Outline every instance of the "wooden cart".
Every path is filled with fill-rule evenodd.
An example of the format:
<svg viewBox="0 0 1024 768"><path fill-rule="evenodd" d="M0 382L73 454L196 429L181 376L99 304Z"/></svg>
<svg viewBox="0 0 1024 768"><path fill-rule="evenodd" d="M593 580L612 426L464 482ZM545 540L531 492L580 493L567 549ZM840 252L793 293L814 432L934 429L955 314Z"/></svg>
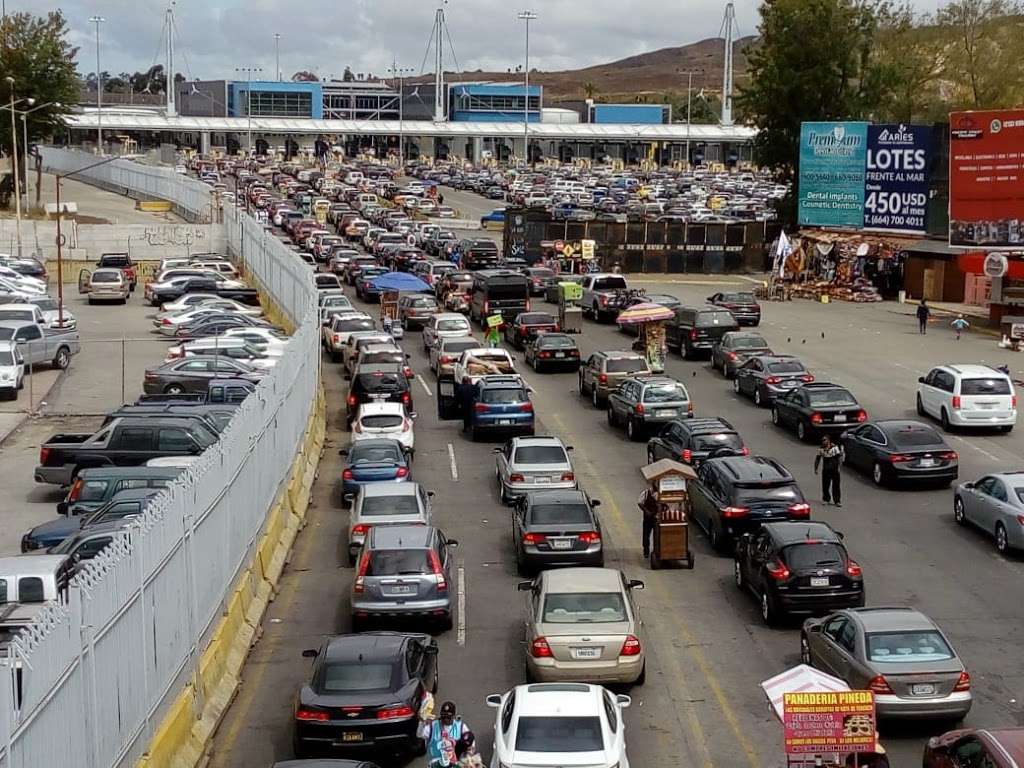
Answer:
<svg viewBox="0 0 1024 768"><path fill-rule="evenodd" d="M647 493L658 506L657 521L655 525L650 560L651 569L659 569L665 564L674 562L689 570L694 567L694 556L689 546L688 527L689 498L687 491L687 482L696 479L696 473L688 466L665 458L640 469L648 486Z"/></svg>

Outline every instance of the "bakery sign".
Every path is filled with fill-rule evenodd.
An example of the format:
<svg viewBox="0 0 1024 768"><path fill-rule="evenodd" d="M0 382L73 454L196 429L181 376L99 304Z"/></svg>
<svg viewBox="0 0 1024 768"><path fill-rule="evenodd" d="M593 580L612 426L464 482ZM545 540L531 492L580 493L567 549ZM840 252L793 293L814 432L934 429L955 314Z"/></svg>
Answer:
<svg viewBox="0 0 1024 768"><path fill-rule="evenodd" d="M875 708L872 691L867 690L847 691L802 691L785 693L783 701L783 718L785 751L787 755L803 755L846 754L854 752L872 752L876 744Z"/></svg>

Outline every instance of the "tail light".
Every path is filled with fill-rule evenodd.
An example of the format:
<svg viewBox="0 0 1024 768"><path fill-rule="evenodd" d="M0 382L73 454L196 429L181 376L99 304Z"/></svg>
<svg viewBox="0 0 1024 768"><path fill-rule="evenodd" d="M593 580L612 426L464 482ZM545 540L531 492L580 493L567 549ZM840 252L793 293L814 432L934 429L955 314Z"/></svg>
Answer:
<svg viewBox="0 0 1024 768"><path fill-rule="evenodd" d="M343 471L342 476L343 480L354 480L353 470L347 468Z"/></svg>
<svg viewBox="0 0 1024 768"><path fill-rule="evenodd" d="M851 577L862 577L862 569L860 565L854 561L850 560L852 561L848 561L846 569L847 574Z"/></svg>
<svg viewBox="0 0 1024 768"><path fill-rule="evenodd" d="M336 344L340 344L342 342L342 338L340 334L332 334L332 338L334 343Z"/></svg>
<svg viewBox="0 0 1024 768"><path fill-rule="evenodd" d="M644 405L641 403L637 403L634 407L634 412L638 415L644 415L645 411Z"/></svg>
<svg viewBox="0 0 1024 768"><path fill-rule="evenodd" d="M295 715L295 720L308 721L328 721L330 718L328 712L315 708L302 707L296 710Z"/></svg>
<svg viewBox="0 0 1024 768"><path fill-rule="evenodd" d="M781 378L773 376L765 379L765 384L773 385L777 384L781 382Z"/></svg>
<svg viewBox="0 0 1024 768"><path fill-rule="evenodd" d="M776 581L784 581L791 577L791 573L787 566L780 560L774 560L767 563L765 567L771 577Z"/></svg>
<svg viewBox="0 0 1024 768"><path fill-rule="evenodd" d="M349 394L346 401L349 406L356 406L358 403L358 399L355 394Z"/></svg>
<svg viewBox="0 0 1024 768"><path fill-rule="evenodd" d="M862 410L857 412L856 420L861 423L866 421L868 417L866 411Z"/></svg>
<svg viewBox="0 0 1024 768"><path fill-rule="evenodd" d="M487 404L480 403L476 403L474 406L474 412L479 413L483 413L488 412L490 408Z"/></svg>
<svg viewBox="0 0 1024 768"><path fill-rule="evenodd" d="M575 480L574 473L570 472L566 472L561 474L561 482L574 482Z"/></svg>
<svg viewBox="0 0 1024 768"><path fill-rule="evenodd" d="M638 638L633 635L628 635L624 642L619 655L622 656L635 656L640 655L642 648L641 644Z"/></svg>
<svg viewBox="0 0 1024 768"><path fill-rule="evenodd" d="M726 352L726 357L730 360L734 361L738 359L738 355L734 352Z"/></svg>
<svg viewBox="0 0 1024 768"><path fill-rule="evenodd" d="M958 460L958 454L954 451L948 451L940 454L940 458L949 461L954 461Z"/></svg>
<svg viewBox="0 0 1024 768"><path fill-rule="evenodd" d="M961 397L957 395L952 397L952 401L951 405L953 409L961 409Z"/></svg>
<svg viewBox="0 0 1024 768"><path fill-rule="evenodd" d="M173 359L184 357L184 351L180 348L172 348L168 354L168 358Z"/></svg>
<svg viewBox="0 0 1024 768"><path fill-rule="evenodd" d="M384 709L378 710L376 716L376 720L387 720L405 718L413 716L414 712L410 706L406 705L400 705L396 704Z"/></svg>
<svg viewBox="0 0 1024 768"><path fill-rule="evenodd" d="M531 402L525 402L520 405L519 408L520 411L526 413L532 413L534 410L533 406Z"/></svg>
<svg viewBox="0 0 1024 768"><path fill-rule="evenodd" d="M523 544L538 544L546 541L546 535L541 533L526 532L524 535L522 540Z"/></svg>
<svg viewBox="0 0 1024 768"><path fill-rule="evenodd" d="M688 402L687 407L687 409L688 415L692 417L694 411L692 402Z"/></svg>
<svg viewBox="0 0 1024 768"><path fill-rule="evenodd" d="M971 686L970 674L963 670L960 675L958 680L953 689L956 692L965 692L970 690Z"/></svg>
<svg viewBox="0 0 1024 768"><path fill-rule="evenodd" d="M352 426L353 432L360 434L364 431L360 422L354 422Z"/></svg>
<svg viewBox="0 0 1024 768"><path fill-rule="evenodd" d="M444 574L439 556L435 550L431 549L429 552L429 558L432 571L437 579L436 585L437 591L447 591L448 585Z"/></svg>
<svg viewBox="0 0 1024 768"><path fill-rule="evenodd" d="M801 376L800 379L805 382L812 382L816 379L813 375L808 374Z"/></svg>
<svg viewBox="0 0 1024 768"><path fill-rule="evenodd" d="M740 450L740 454L743 456L748 456L750 453L749 449L747 446L743 446Z"/></svg>
<svg viewBox="0 0 1024 768"><path fill-rule="evenodd" d="M727 506L721 510L722 516L727 519L737 519L746 517L750 511L747 507Z"/></svg>
<svg viewBox="0 0 1024 768"><path fill-rule="evenodd" d="M689 464L692 460L692 449L684 449L680 456L681 461Z"/></svg>
<svg viewBox="0 0 1024 768"><path fill-rule="evenodd" d="M581 542L587 544L596 543L601 541L601 534L597 531L586 531L579 534L577 538Z"/></svg>
<svg viewBox="0 0 1024 768"><path fill-rule="evenodd" d="M810 419L813 424L821 424L823 419L822 414L816 412L811 415L811 419Z"/></svg>
<svg viewBox="0 0 1024 768"><path fill-rule="evenodd" d="M407 379L411 379L414 377L414 373L411 367L405 366L403 369L405 375Z"/></svg>
<svg viewBox="0 0 1024 768"><path fill-rule="evenodd" d="M690 334L690 339L693 341L697 340L698 336L698 333L696 329L691 329Z"/></svg>
<svg viewBox="0 0 1024 768"><path fill-rule="evenodd" d="M806 503L797 503L789 506L788 510L791 517L806 518L810 516L810 506Z"/></svg>
<svg viewBox="0 0 1024 768"><path fill-rule="evenodd" d="M489 314L490 310L490 306L489 301L485 301L483 305L483 311L485 315Z"/></svg>
<svg viewBox="0 0 1024 768"><path fill-rule="evenodd" d="M412 422L406 419L403 419L402 428L402 433L408 432L412 426Z"/></svg>
<svg viewBox="0 0 1024 768"><path fill-rule="evenodd" d="M48 447L42 446L40 449L40 465L46 465L52 449ZM76 477L76 483L80 482Z"/></svg>
<svg viewBox="0 0 1024 768"><path fill-rule="evenodd" d="M401 402L405 405L409 405L411 400L409 392L403 392L401 395Z"/></svg>
<svg viewBox="0 0 1024 768"><path fill-rule="evenodd" d="M542 351L538 353L538 357L541 358L545 359L551 357L551 353L546 351Z"/></svg>
<svg viewBox="0 0 1024 768"><path fill-rule="evenodd" d="M881 695L893 695L894 693L887 681L883 675L877 675L868 682L868 689L872 691L873 693Z"/></svg>
<svg viewBox="0 0 1024 768"><path fill-rule="evenodd" d="M396 476L399 478L403 478L408 476L409 472L406 467L398 467L396 471Z"/></svg>
<svg viewBox="0 0 1024 768"><path fill-rule="evenodd" d="M598 380L600 384L607 384L608 380L608 378L607 374L603 373L602 373L598 375Z"/></svg>
<svg viewBox="0 0 1024 768"><path fill-rule="evenodd" d="M601 305L607 305L608 301L608 297L603 295L599 297L599 298Z"/></svg>
<svg viewBox="0 0 1024 768"><path fill-rule="evenodd" d="M514 483L517 482L524 482L525 478L523 474L517 473L512 473L509 478L509 481Z"/></svg>
<svg viewBox="0 0 1024 768"><path fill-rule="evenodd" d="M370 554L369 552L364 552L360 558L359 567L356 578L353 585L353 591L360 594L365 591L365 576L369 566Z"/></svg>
<svg viewBox="0 0 1024 768"><path fill-rule="evenodd" d="M83 484L81 477L76 477L69 491L66 501L71 502L77 501L80 496Z"/></svg>
<svg viewBox="0 0 1024 768"><path fill-rule="evenodd" d="M553 331L555 332L559 332L560 331L560 327L558 323L556 323L553 327Z"/></svg>
<svg viewBox="0 0 1024 768"><path fill-rule="evenodd" d="M351 532L353 536L365 536L369 529L369 526L365 524L358 524L353 527Z"/></svg>
<svg viewBox="0 0 1024 768"><path fill-rule="evenodd" d="M532 642L530 648L530 653L533 658L549 658L554 657L549 645L544 637L537 637Z"/></svg>
<svg viewBox="0 0 1024 768"><path fill-rule="evenodd" d="M439 356L439 364L448 364L452 363L453 359L451 356L445 355Z"/></svg>
<svg viewBox="0 0 1024 768"><path fill-rule="evenodd" d="M157 372L147 370L144 374L144 379L149 380L154 380L158 378Z"/></svg>
<svg viewBox="0 0 1024 768"><path fill-rule="evenodd" d="M169 326L172 325L172 321L168 318L164 318L161 320L161 324L165 326Z"/></svg>
<svg viewBox="0 0 1024 768"><path fill-rule="evenodd" d="M894 454L889 457L889 461L892 463L903 463L912 461L914 457L905 455L898 454Z"/></svg>

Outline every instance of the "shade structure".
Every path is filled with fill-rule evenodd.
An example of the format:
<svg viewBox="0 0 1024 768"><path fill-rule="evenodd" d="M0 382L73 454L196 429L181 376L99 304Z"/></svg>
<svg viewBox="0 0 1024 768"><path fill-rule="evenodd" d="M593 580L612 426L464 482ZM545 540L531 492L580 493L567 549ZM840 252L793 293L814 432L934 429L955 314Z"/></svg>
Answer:
<svg viewBox="0 0 1024 768"><path fill-rule="evenodd" d="M372 283L380 291L415 292L429 291L431 286L419 278L409 273L399 272L389 272L373 278Z"/></svg>
<svg viewBox="0 0 1024 768"><path fill-rule="evenodd" d="M806 665L801 664L760 683L760 685L778 718L783 720L783 701L785 693L830 691L837 692L852 690L844 681Z"/></svg>
<svg viewBox="0 0 1024 768"><path fill-rule="evenodd" d="M620 325L636 325L651 322L670 320L674 317L674 312L665 306L649 302L644 302L628 308L619 314L615 322Z"/></svg>

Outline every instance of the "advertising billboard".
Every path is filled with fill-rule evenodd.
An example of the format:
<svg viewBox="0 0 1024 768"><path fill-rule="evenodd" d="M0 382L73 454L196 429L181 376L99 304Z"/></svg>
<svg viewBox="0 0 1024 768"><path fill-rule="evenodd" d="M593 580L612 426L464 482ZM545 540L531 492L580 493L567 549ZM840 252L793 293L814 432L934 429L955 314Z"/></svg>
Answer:
<svg viewBox="0 0 1024 768"><path fill-rule="evenodd" d="M932 148L932 127L923 125L882 124L868 126L867 139L863 225L865 229L924 234L929 193L928 178L928 166Z"/></svg>
<svg viewBox="0 0 1024 768"><path fill-rule="evenodd" d="M867 690L785 692L783 699L783 718L785 751L787 755L803 755L843 754L874 751L876 742L875 706L872 692Z"/></svg>
<svg viewBox="0 0 1024 768"><path fill-rule="evenodd" d="M955 113L950 115L950 154L949 158L950 212L949 238L951 246L978 247L989 249L1024 249L1024 110L993 110Z"/></svg>
<svg viewBox="0 0 1024 768"><path fill-rule="evenodd" d="M868 125L864 122L806 122L801 125L798 190L798 221L800 225L813 226L862 228L864 220L865 179Z"/></svg>

